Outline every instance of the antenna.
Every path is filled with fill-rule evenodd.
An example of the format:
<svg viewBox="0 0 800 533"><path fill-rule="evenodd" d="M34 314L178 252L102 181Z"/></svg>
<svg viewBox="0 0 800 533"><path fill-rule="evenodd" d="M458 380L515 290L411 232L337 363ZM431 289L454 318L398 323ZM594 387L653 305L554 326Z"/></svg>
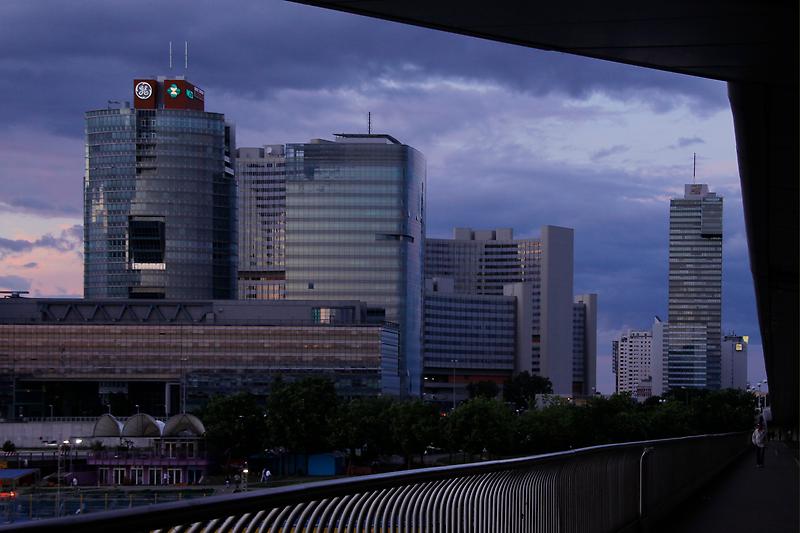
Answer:
<svg viewBox="0 0 800 533"><path fill-rule="evenodd" d="M185 70L188 70L188 41L185 41Z"/></svg>
<svg viewBox="0 0 800 533"><path fill-rule="evenodd" d="M169 41L169 69L171 70L173 67L173 60L172 41Z"/></svg>
<svg viewBox="0 0 800 533"><path fill-rule="evenodd" d="M371 134L371 112L368 112L368 134Z"/></svg>
<svg viewBox="0 0 800 533"><path fill-rule="evenodd" d="M696 153L697 152L693 153L693 184L696 183Z"/></svg>

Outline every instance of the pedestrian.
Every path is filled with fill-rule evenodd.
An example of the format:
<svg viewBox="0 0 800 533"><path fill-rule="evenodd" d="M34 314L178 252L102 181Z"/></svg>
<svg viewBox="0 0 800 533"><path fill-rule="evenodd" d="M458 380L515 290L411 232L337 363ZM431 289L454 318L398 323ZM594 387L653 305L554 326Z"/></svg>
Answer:
<svg viewBox="0 0 800 533"><path fill-rule="evenodd" d="M268 484L272 475L270 470L269 469L265 469L263 477L263 481L265 485Z"/></svg>
<svg viewBox="0 0 800 533"><path fill-rule="evenodd" d="M759 421L751 437L752 442L756 448L756 468L764 468L764 462L766 438L766 428L762 417L759 417Z"/></svg>

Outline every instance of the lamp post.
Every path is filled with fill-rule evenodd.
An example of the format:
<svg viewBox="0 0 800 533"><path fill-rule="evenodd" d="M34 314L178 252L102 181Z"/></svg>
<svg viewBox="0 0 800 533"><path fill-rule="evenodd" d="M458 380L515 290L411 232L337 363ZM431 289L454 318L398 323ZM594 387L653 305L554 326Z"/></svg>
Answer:
<svg viewBox="0 0 800 533"><path fill-rule="evenodd" d="M65 449L65 445L69 444L69 440L65 440L57 446L57 482L56 505L56 516L61 516L60 498L61 490L61 480L63 476L63 454Z"/></svg>

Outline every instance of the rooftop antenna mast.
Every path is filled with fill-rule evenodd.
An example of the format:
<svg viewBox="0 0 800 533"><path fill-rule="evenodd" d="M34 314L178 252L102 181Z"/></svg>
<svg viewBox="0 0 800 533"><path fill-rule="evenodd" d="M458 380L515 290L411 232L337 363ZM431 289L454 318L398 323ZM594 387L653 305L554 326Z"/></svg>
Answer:
<svg viewBox="0 0 800 533"><path fill-rule="evenodd" d="M371 134L371 112L368 112L368 134Z"/></svg>
<svg viewBox="0 0 800 533"><path fill-rule="evenodd" d="M696 182L696 153L697 152L693 153L693 184L697 183Z"/></svg>
<svg viewBox="0 0 800 533"><path fill-rule="evenodd" d="M185 64L184 69L187 70L188 70L188 41L185 41Z"/></svg>
<svg viewBox="0 0 800 533"><path fill-rule="evenodd" d="M173 66L173 56L172 45L172 41L169 41L169 69L172 70Z"/></svg>

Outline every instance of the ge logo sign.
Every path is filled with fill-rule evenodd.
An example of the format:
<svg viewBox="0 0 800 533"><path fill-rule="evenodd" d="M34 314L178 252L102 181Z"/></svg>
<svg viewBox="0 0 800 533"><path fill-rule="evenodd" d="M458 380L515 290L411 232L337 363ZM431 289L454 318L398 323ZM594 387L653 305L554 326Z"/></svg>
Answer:
<svg viewBox="0 0 800 533"><path fill-rule="evenodd" d="M135 87L135 91L136 97L142 100L146 100L150 98L152 94L152 88L150 84L146 82L139 82Z"/></svg>

